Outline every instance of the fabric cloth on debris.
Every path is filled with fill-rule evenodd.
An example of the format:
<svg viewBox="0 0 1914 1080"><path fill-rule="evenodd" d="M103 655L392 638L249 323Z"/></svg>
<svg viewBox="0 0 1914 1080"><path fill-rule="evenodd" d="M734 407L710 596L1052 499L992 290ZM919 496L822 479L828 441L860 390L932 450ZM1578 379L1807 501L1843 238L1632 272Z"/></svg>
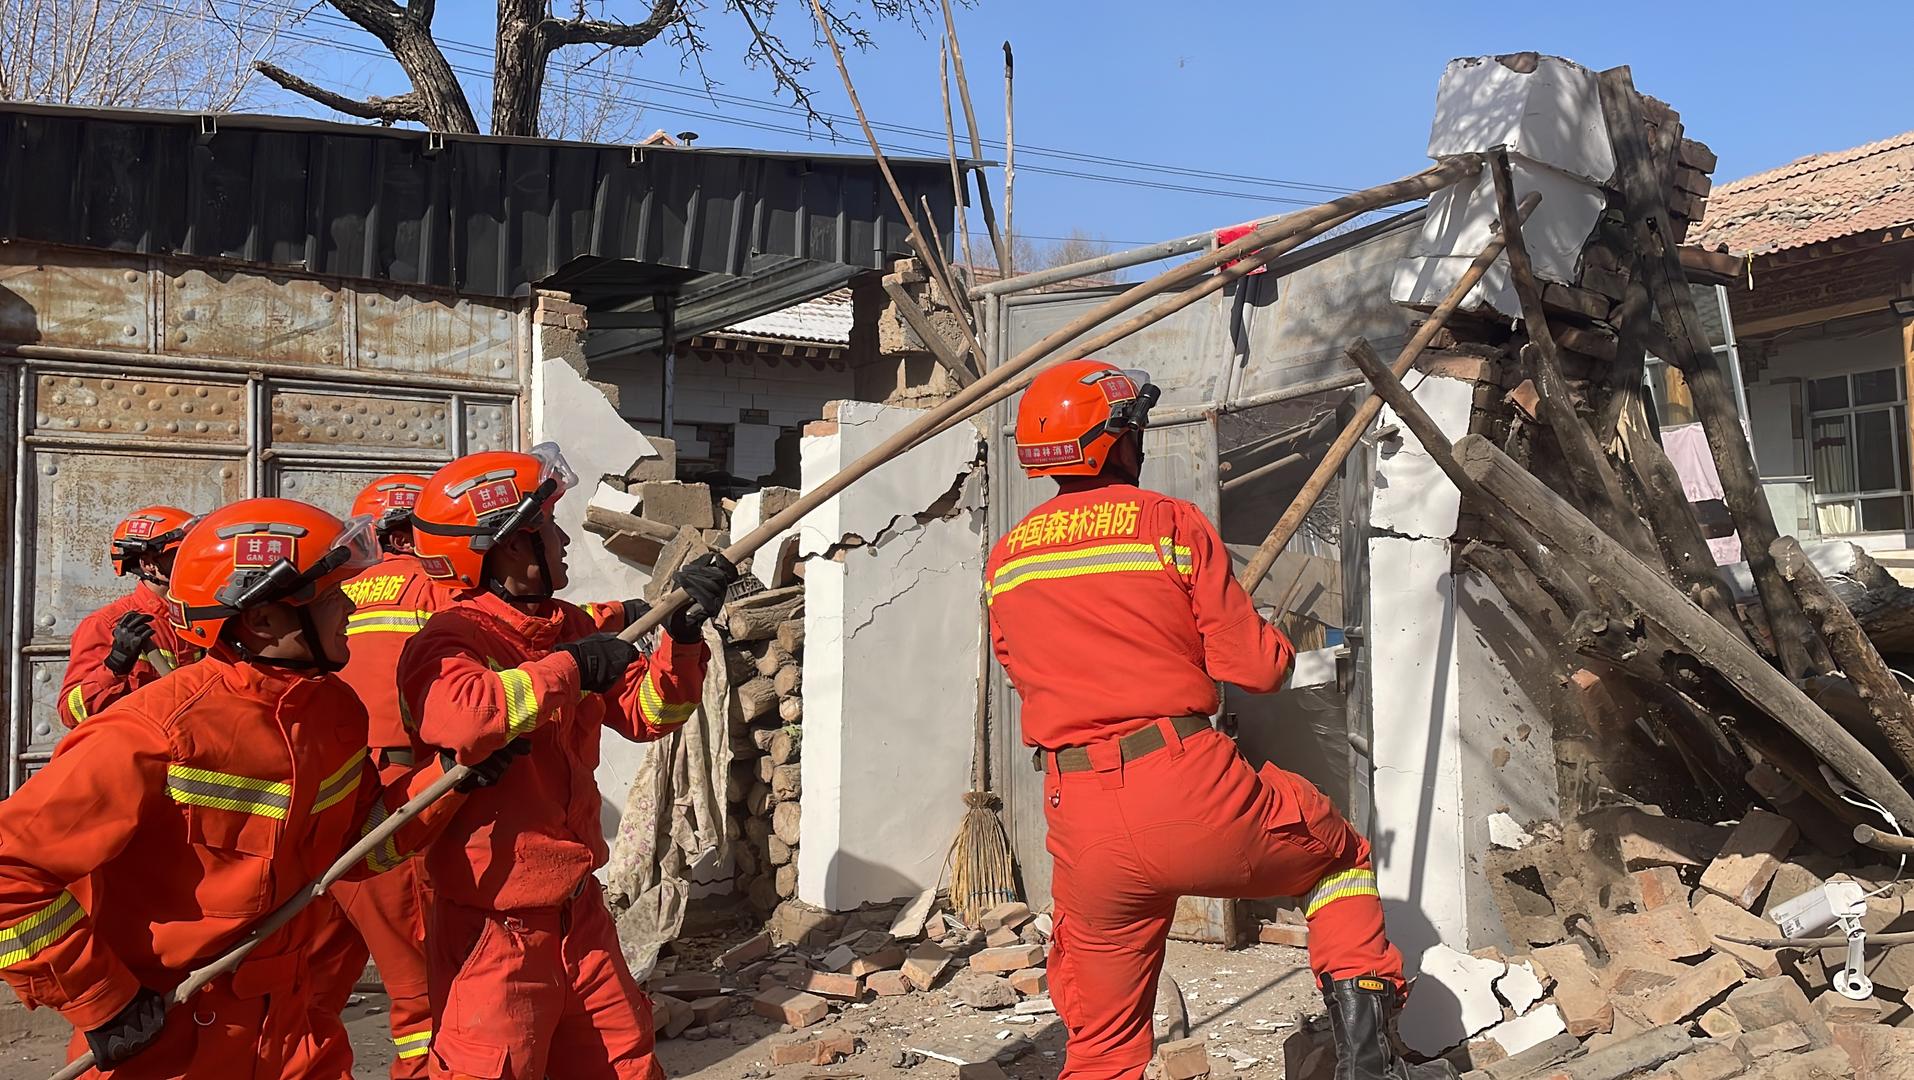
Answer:
<svg viewBox="0 0 1914 1080"><path fill-rule="evenodd" d="M213 654L114 703L63 740L49 764L0 806L0 945L0 973L26 1003L55 1008L80 1031L114 1018L142 986L162 992L239 940L251 925L305 887L366 831L443 774L436 763L383 784L367 755L363 709L343 681L244 662L217 648ZM233 995L274 994L273 1004L307 1008L307 951L320 915L310 908L256 949L231 981ZM416 818L352 869L353 877L383 872L426 841L457 805L450 799Z"/></svg>
<svg viewBox="0 0 1914 1080"><path fill-rule="evenodd" d="M710 650L702 643L688 647L661 636L653 653L637 661L605 693L580 693L577 662L554 646L598 631L593 619L578 607L554 599L528 612L489 592L476 592L434 617L400 659L400 689L407 714L425 743L453 750L461 761L479 761L515 738L530 739L531 751L507 770L497 785L474 792L448 825L448 835L428 853L426 866L436 893L429 918L428 973L436 1021L430 1056L432 1076L543 1077L548 1062L553 1075L653 1079L661 1074L650 1054L650 1007L625 964L601 890L590 874L608 858L595 779L603 727L636 741L653 741L681 727L696 710Z"/></svg>
<svg viewBox="0 0 1914 1080"><path fill-rule="evenodd" d="M132 591L80 620L73 636L65 674L56 702L56 713L65 726L72 729L116 700L161 677L157 669L142 656L124 676L113 673L105 664L112 647L114 627L125 614L135 611L151 615L154 634L152 648L175 667L192 662L202 655L200 649L180 639L173 627L163 597L144 583L136 585Z"/></svg>
<svg viewBox="0 0 1914 1080"><path fill-rule="evenodd" d="M1023 735L1027 745L1053 748L1076 745L1139 727L1155 716L1212 715L1219 704L1218 679L1258 692L1273 691L1287 674L1293 650L1281 634L1255 614L1250 598L1233 581L1228 553L1215 529L1193 504L1128 485L1113 484L1052 498L1032 512L994 545L985 568L993 647L1021 698Z"/></svg>
<svg viewBox="0 0 1914 1080"><path fill-rule="evenodd" d="M1255 614L1213 526L1192 504L1114 483L1059 497L1037 508L994 547L987 568L993 646L1023 701L1024 740L1048 750L1084 746L1092 768L1067 773L1046 753L1045 795L1057 920L1049 969L1053 999L1069 1032L1063 1078L1140 1078L1151 1056L1154 994L1178 897L1304 897L1313 971L1334 976L1377 975L1401 985L1402 959L1387 939L1368 845L1308 781L1270 765L1253 771L1226 737L1208 728L1180 737L1171 717L1210 715L1218 704L1213 678L1265 693L1282 685L1295 654L1286 637ZM1124 762L1119 738L1151 724L1162 733L1162 748Z"/></svg>
<svg viewBox="0 0 1914 1080"><path fill-rule="evenodd" d="M1722 499L1724 494L1714 460L1701 423L1662 428L1661 439L1665 451L1681 480L1686 497L1690 503Z"/></svg>
<svg viewBox="0 0 1914 1080"><path fill-rule="evenodd" d="M629 789L605 874L608 901L618 914L619 937L634 976L641 980L649 975L664 944L677 939L686 913L693 870L715 855L724 839L726 803L723 793L733 755L725 726L730 692L723 664L710 664L705 677L702 708L676 732L658 741L646 754ZM723 646L715 628L707 624L703 634L714 656Z"/></svg>

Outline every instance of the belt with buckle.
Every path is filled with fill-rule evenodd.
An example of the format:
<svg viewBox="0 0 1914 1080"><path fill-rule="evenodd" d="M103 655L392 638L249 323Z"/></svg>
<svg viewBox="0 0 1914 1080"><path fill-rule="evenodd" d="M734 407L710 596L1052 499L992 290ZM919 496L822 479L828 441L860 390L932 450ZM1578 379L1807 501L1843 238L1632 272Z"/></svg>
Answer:
<svg viewBox="0 0 1914 1080"><path fill-rule="evenodd" d="M1154 722L1116 740L1121 761L1127 763L1163 749L1167 744L1161 728ZM1094 767L1089 750L1085 747L1068 747L1051 753L1040 748L1035 752L1033 763L1039 772L1045 771L1047 753L1054 757L1058 771L1064 773L1091 771ZM1169 719L1171 726L1178 736L1186 738L1213 727L1208 717L1185 715Z"/></svg>

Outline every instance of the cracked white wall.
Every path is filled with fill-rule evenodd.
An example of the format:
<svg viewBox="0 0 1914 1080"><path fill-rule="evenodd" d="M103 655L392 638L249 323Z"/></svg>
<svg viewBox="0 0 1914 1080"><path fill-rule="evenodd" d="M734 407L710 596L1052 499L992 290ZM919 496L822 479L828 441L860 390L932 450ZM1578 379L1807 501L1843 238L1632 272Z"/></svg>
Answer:
<svg viewBox="0 0 1914 1080"><path fill-rule="evenodd" d="M648 578L612 554L583 527L586 508L603 475L622 476L638 458L656 455L649 441L623 420L607 398L557 352L566 346L562 335L535 332L531 402L532 442L556 441L581 482L559 501L557 521L571 539L567 554L570 584L560 595L577 603L640 597ZM601 743L601 760L595 776L600 790L601 819L608 837L616 836L626 796L648 749L607 731Z"/></svg>
<svg viewBox="0 0 1914 1080"><path fill-rule="evenodd" d="M1533 678L1546 669L1529 638L1491 585L1471 572L1455 573L1452 538L1457 527L1461 496L1394 412L1385 407L1377 427L1400 429L1378 453L1371 510L1370 581L1374 819L1370 830L1390 934L1413 972L1427 948L1442 944L1465 950L1500 942L1501 926L1481 866L1489 845L1487 817L1504 808L1523 822L1553 818L1557 811L1553 745L1544 707L1548 690ZM1451 440L1468 432L1475 385L1446 377L1424 377L1413 394Z"/></svg>
<svg viewBox="0 0 1914 1080"><path fill-rule="evenodd" d="M964 423L871 474L800 522L801 552L805 557L804 761L798 891L800 900L838 911L934 887L964 808L961 799L968 785L982 623L978 604L985 528L976 430ZM803 438L801 475L808 491L918 416L915 411L860 402L841 402L834 434Z"/></svg>

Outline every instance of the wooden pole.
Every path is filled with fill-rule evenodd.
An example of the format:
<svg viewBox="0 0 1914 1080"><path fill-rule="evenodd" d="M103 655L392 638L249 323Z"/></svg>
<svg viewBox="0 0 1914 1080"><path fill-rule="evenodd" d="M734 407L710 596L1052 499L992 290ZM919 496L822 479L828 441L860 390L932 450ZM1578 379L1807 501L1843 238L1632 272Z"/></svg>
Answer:
<svg viewBox="0 0 1914 1080"><path fill-rule="evenodd" d="M1867 824L1862 824L1854 826L1853 837L1857 843L1880 852L1899 855L1914 855L1914 839L1896 834L1882 832Z"/></svg>
<svg viewBox="0 0 1914 1080"><path fill-rule="evenodd" d="M940 0L960 98L967 125L972 158L979 161L983 159L982 146L975 111L967 80L950 0ZM1000 271L1010 264L1006 239L997 226L986 174L981 169L975 173L978 190L979 202L987 232L994 248Z"/></svg>
<svg viewBox="0 0 1914 1080"><path fill-rule="evenodd" d="M1016 235L1014 229L1014 60L1011 43L1007 41L1003 42L1004 65L1005 151L1004 180L1004 213L1003 228L1006 239L1006 259L1014 258L1014 244ZM1007 260L1001 267L1004 277L1014 276L1016 270Z"/></svg>
<svg viewBox="0 0 1914 1080"><path fill-rule="evenodd" d="M1834 594L1794 537L1782 536L1770 548L1778 572L1789 582L1806 615L1815 625L1866 707L1867 713L1901 763L1914 771L1914 705L1846 604Z"/></svg>
<svg viewBox="0 0 1914 1080"><path fill-rule="evenodd" d="M950 162L959 234L965 264L973 274L976 266L968 232L967 219L968 186L965 182L957 151L952 106L948 55L950 47L950 40L947 34L942 40L940 48L940 76L947 151Z"/></svg>
<svg viewBox="0 0 1914 1080"><path fill-rule="evenodd" d="M1536 389L1540 412L1553 431L1570 474L1605 530L1628 546L1638 556L1659 561L1659 552L1640 519L1631 514L1618 480L1587 426L1575 411L1525 242L1520 229L1505 233L1512 285L1519 299L1536 375ZM1493 182L1499 218L1505 221L1514 214L1516 203L1509 160L1505 148L1491 152L1488 166Z"/></svg>
<svg viewBox="0 0 1914 1080"><path fill-rule="evenodd" d="M955 310L965 293L958 292L953 281L939 271L944 266L940 250L927 241L914 212L896 179L863 110L844 56L821 6L822 0L812 0L813 10L834 58L849 99L881 173L905 221L913 245L925 263L930 276L941 285ZM958 321L970 350L977 359L978 371L986 366L982 347L969 323L966 312L958 310Z"/></svg>
<svg viewBox="0 0 1914 1080"><path fill-rule="evenodd" d="M1382 408L1381 399L1371 396L1360 403L1306 483L1245 566L1240 578L1245 590L1254 593L1305 518L1341 470L1346 459ZM1503 251L1506 230L1502 230L1487 244L1451 290L1405 344L1391 369L1399 378L1407 372ZM1541 199L1539 194L1531 194L1518 210L1517 220L1524 221Z"/></svg>
<svg viewBox="0 0 1914 1080"><path fill-rule="evenodd" d="M1775 569L1770 550L1778 534L1741 424L1735 395L1703 334L1680 260L1679 247L1643 130L1637 97L1628 68L1618 67L1598 75L1603 112L1617 164L1617 177L1625 197L1625 215L1638 276L1646 286L1668 334L1670 351L1664 358L1682 372L1716 463L1726 505L1734 520L1784 671L1793 679L1828 670L1833 664L1790 590Z"/></svg>
<svg viewBox="0 0 1914 1080"><path fill-rule="evenodd" d="M1914 800L1878 760L1789 680L1697 608L1658 572L1640 561L1568 503L1481 436L1471 435L1455 442L1455 457L1463 470L1533 530L1539 538L1603 579L1605 585L1665 629L1690 652L1721 675L1751 704L1784 725L1854 786L1887 808L1899 820L1914 821Z"/></svg>

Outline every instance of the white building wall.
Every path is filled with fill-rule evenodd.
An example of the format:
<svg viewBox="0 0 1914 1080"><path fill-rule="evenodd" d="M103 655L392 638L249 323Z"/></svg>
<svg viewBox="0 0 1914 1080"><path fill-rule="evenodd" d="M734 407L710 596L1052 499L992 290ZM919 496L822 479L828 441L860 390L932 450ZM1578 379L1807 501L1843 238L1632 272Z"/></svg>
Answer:
<svg viewBox="0 0 1914 1080"><path fill-rule="evenodd" d="M799 427L821 417L824 403L853 397L853 372L826 362L820 370L809 361L719 360L693 355L677 358L674 385L674 419L680 457L706 457L709 448L692 438L687 425L699 423L738 425L742 409L764 410L772 444L778 429ZM661 413L660 359L653 353L593 364L591 377L619 386L621 415L655 434ZM725 469L748 480L770 471L768 445L761 432L741 433L740 443Z"/></svg>
<svg viewBox="0 0 1914 1080"><path fill-rule="evenodd" d="M964 810L978 682L984 521L976 431L965 423L886 465L799 523L806 585L804 760L798 895L807 902L836 911L916 893L935 885ZM847 401L838 407L838 432L803 439L803 485L812 488L910 422L916 411ZM949 516L915 520L959 484L964 487Z"/></svg>

